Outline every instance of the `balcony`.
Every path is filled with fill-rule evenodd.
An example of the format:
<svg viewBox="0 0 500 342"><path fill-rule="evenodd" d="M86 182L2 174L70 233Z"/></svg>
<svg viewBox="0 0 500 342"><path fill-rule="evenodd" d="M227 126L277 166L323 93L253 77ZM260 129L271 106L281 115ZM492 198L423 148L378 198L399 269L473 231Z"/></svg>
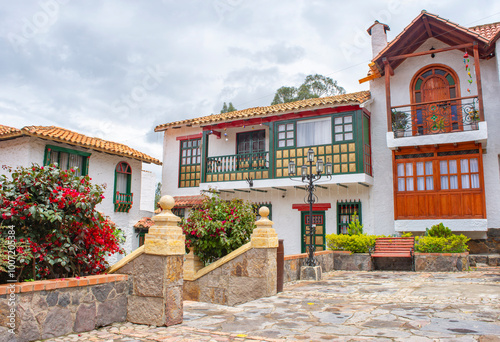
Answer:
<svg viewBox="0 0 500 342"><path fill-rule="evenodd" d="M486 122L480 120L479 105L477 96L471 96L441 101L432 101L406 105L395 106L391 107L392 131L387 133L387 143L389 148L394 148L406 146L428 145L472 141L486 142L487 137L486 126Z"/></svg>
<svg viewBox="0 0 500 342"><path fill-rule="evenodd" d="M133 203L133 193L124 193L116 192L115 197L115 202L114 200L115 206L115 212L124 212L128 213L130 210Z"/></svg>
<svg viewBox="0 0 500 342"><path fill-rule="evenodd" d="M251 179L265 179L269 178L269 151L261 152L239 154L222 156L208 157L206 161L206 181L208 182L233 181Z"/></svg>

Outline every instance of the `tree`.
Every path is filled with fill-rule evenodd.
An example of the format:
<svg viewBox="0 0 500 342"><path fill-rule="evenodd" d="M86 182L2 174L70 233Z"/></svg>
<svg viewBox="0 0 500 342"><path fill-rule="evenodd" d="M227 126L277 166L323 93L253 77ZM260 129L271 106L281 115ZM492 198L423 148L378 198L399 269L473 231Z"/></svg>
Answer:
<svg viewBox="0 0 500 342"><path fill-rule="evenodd" d="M102 201L104 188L100 186L91 184L90 176L77 176L75 169L62 170L55 166L39 166L35 164L31 167L19 167L13 170L9 168L11 179L4 175L0 176L0 226L8 227L0 230L0 245L2 249L0 258L5 258L5 243L15 246L17 262L15 275L17 280L68 277L100 273L108 267L105 257L117 252L123 254L123 249L119 245L123 238L121 231L117 229L114 223L94 208ZM1 273L0 282L5 280L7 274ZM5 265L4 259L0 265Z"/></svg>
<svg viewBox="0 0 500 342"><path fill-rule="evenodd" d="M155 210L159 208L159 203L161 196L161 186L162 186L161 182L158 182L155 191L155 203L154 208Z"/></svg>
<svg viewBox="0 0 500 342"><path fill-rule="evenodd" d="M230 112L237 111L237 110L232 103L233 102L229 102L229 105L225 104L227 103L225 102L224 101L223 106L220 112L221 113L226 113Z"/></svg>
<svg viewBox="0 0 500 342"><path fill-rule="evenodd" d="M346 93L345 89L338 85L337 81L322 75L317 74L313 75L308 75L302 84L297 88L284 86L279 88L276 92L271 105L290 102L312 98L315 98L327 96L333 96Z"/></svg>

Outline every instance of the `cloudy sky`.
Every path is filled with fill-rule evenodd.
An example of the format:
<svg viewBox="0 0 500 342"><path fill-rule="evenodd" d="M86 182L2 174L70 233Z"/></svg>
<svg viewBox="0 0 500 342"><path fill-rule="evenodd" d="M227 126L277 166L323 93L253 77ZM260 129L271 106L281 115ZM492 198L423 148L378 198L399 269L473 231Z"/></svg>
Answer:
<svg viewBox="0 0 500 342"><path fill-rule="evenodd" d="M283 85L298 86L308 74L319 73L337 80L349 92L367 89L368 84L359 85L357 80L365 76L371 55L370 42L366 30L376 19L390 25L389 40L393 39L423 9L464 26L472 26L500 21L500 2L491 0L412 0L364 1L292 0L283 1L217 0L192 1L156 0L137 1L127 0L68 0L12 1L2 0L0 7L0 123L19 128L28 125L56 125L88 135L123 143L161 159L161 134L152 132L157 124L219 112L223 102L232 102L237 109L269 105L276 89Z"/></svg>

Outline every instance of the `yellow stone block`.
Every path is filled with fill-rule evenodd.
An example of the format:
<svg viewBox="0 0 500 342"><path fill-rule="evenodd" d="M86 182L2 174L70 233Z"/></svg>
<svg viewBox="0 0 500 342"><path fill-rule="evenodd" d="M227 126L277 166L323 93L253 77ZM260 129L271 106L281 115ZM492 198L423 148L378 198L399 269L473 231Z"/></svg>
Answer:
<svg viewBox="0 0 500 342"><path fill-rule="evenodd" d="M276 153L276 158L282 158L282 151L278 150Z"/></svg>
<svg viewBox="0 0 500 342"><path fill-rule="evenodd" d="M243 174L239 173L237 175L237 180L242 180L242 175Z"/></svg>
<svg viewBox="0 0 500 342"><path fill-rule="evenodd" d="M212 175L207 175L206 178L207 182L211 182L212 180Z"/></svg>
<svg viewBox="0 0 500 342"><path fill-rule="evenodd" d="M351 172L355 172L356 170L356 164L352 163L350 164L349 165L349 171Z"/></svg>
<svg viewBox="0 0 500 342"><path fill-rule="evenodd" d="M340 155L337 154L333 156L333 162L336 163L340 163Z"/></svg>
<svg viewBox="0 0 500 342"><path fill-rule="evenodd" d="M248 177L248 172L244 172L242 176L243 176L243 179L247 179Z"/></svg>
<svg viewBox="0 0 500 342"><path fill-rule="evenodd" d="M269 179L268 171L264 171L263 174L263 178L267 179L268 177Z"/></svg>
<svg viewBox="0 0 500 342"><path fill-rule="evenodd" d="M347 152L347 144L342 144L341 147L341 152L343 153Z"/></svg>
<svg viewBox="0 0 500 342"><path fill-rule="evenodd" d="M225 181L229 181L230 179L230 178L229 174L224 174L224 179Z"/></svg>
<svg viewBox="0 0 500 342"><path fill-rule="evenodd" d="M218 176L218 181L223 181L223 176L224 175L220 174Z"/></svg>
<svg viewBox="0 0 500 342"><path fill-rule="evenodd" d="M341 162L343 163L347 163L348 159L348 158L347 154L342 154L341 157Z"/></svg>
<svg viewBox="0 0 500 342"><path fill-rule="evenodd" d="M296 152L297 152L297 156L299 157L303 156L303 150L301 149L297 149Z"/></svg>
<svg viewBox="0 0 500 342"><path fill-rule="evenodd" d="M348 168L347 164L342 164L342 173L344 173L348 172Z"/></svg>
<svg viewBox="0 0 500 342"><path fill-rule="evenodd" d="M328 145L330 146L326 146L326 154L331 154L332 152L332 146Z"/></svg>
<svg viewBox="0 0 500 342"><path fill-rule="evenodd" d="M276 163L276 167L282 167L282 160L280 159L281 160L277 160Z"/></svg>
<svg viewBox="0 0 500 342"><path fill-rule="evenodd" d="M324 155L325 153L325 148L324 146L320 146L319 148L318 146L318 155Z"/></svg>
<svg viewBox="0 0 500 342"><path fill-rule="evenodd" d="M256 172L255 175L255 179L261 179L262 177L262 172Z"/></svg>
<svg viewBox="0 0 500 342"><path fill-rule="evenodd" d="M289 159L285 159L283 162L283 167L288 168L289 163Z"/></svg>
<svg viewBox="0 0 500 342"><path fill-rule="evenodd" d="M289 156L289 150L284 150L283 153L283 158L288 158Z"/></svg>
<svg viewBox="0 0 500 342"><path fill-rule="evenodd" d="M356 148L355 145L355 143L349 143L349 150L350 152L354 152Z"/></svg>
<svg viewBox="0 0 500 342"><path fill-rule="evenodd" d="M349 156L349 162L355 162L356 158L355 157L355 153L350 153Z"/></svg>
<svg viewBox="0 0 500 342"><path fill-rule="evenodd" d="M303 164L303 158L298 158L296 162L297 167L298 166L302 166Z"/></svg>
<svg viewBox="0 0 500 342"><path fill-rule="evenodd" d="M282 169L277 169L276 172L276 176L278 177L282 177Z"/></svg>
<svg viewBox="0 0 500 342"><path fill-rule="evenodd" d="M334 165L334 173L340 173L340 165Z"/></svg>
<svg viewBox="0 0 500 342"><path fill-rule="evenodd" d="M230 176L230 178L232 181L236 180L236 174L232 173Z"/></svg>
<svg viewBox="0 0 500 342"><path fill-rule="evenodd" d="M340 152L340 148L339 145L334 145L333 147L333 151L336 155L337 154Z"/></svg>
<svg viewBox="0 0 500 342"><path fill-rule="evenodd" d="M296 151L294 150L290 150L289 153L290 153L290 157L295 157L296 155Z"/></svg>

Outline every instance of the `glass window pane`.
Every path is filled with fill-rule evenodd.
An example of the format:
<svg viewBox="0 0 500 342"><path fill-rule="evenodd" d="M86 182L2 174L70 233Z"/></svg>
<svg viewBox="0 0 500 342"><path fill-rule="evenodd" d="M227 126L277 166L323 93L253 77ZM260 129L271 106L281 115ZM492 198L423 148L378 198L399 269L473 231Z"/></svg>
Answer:
<svg viewBox="0 0 500 342"><path fill-rule="evenodd" d="M284 147L285 145L285 141L284 140L280 140L278 143L278 147Z"/></svg>
<svg viewBox="0 0 500 342"><path fill-rule="evenodd" d="M68 168L68 161L69 157L68 153L62 152L58 153L60 154L59 163L59 167L64 170L67 170Z"/></svg>
<svg viewBox="0 0 500 342"><path fill-rule="evenodd" d="M313 146L320 145L331 144L332 138L331 122L331 118L321 119L305 120L297 122L297 146L301 147L304 146Z"/></svg>
<svg viewBox="0 0 500 342"><path fill-rule="evenodd" d="M447 190L448 188L448 177L446 176L441 176L441 189L443 190Z"/></svg>
<svg viewBox="0 0 500 342"><path fill-rule="evenodd" d="M422 162L418 162L416 163L417 171L417 175L424 175L424 163Z"/></svg>
<svg viewBox="0 0 500 342"><path fill-rule="evenodd" d="M449 163L449 173L452 174L456 174L457 172L457 161L455 160L450 160Z"/></svg>
<svg viewBox="0 0 500 342"><path fill-rule="evenodd" d="M452 176L450 176L450 189L458 189L458 176L456 175Z"/></svg>
<svg viewBox="0 0 500 342"><path fill-rule="evenodd" d="M417 190L421 191L424 190L425 190L425 181L424 177L417 177Z"/></svg>
<svg viewBox="0 0 500 342"><path fill-rule="evenodd" d="M425 165L426 171L426 175L432 175L433 173L433 163L431 162L426 162Z"/></svg>
<svg viewBox="0 0 500 342"><path fill-rule="evenodd" d="M445 161L440 161L440 173L442 174L446 174L448 173L447 162L447 161L443 160Z"/></svg>
<svg viewBox="0 0 500 342"><path fill-rule="evenodd" d="M405 191L405 179L403 178L398 178L398 191Z"/></svg>
<svg viewBox="0 0 500 342"><path fill-rule="evenodd" d="M433 190L433 177L426 177L426 189L429 190Z"/></svg>
<svg viewBox="0 0 500 342"><path fill-rule="evenodd" d="M462 189L469 189L470 187L469 179L469 175L467 173L466 175L462 175L461 178L462 185Z"/></svg>
<svg viewBox="0 0 500 342"><path fill-rule="evenodd" d="M286 133L286 137L288 138L292 138L294 137L294 133L293 131L289 131Z"/></svg>
<svg viewBox="0 0 500 342"><path fill-rule="evenodd" d="M345 140L352 140L353 138L353 134L351 133L345 133L344 136Z"/></svg>
<svg viewBox="0 0 500 342"><path fill-rule="evenodd" d="M471 177L471 187L473 188L477 188L481 187L479 185L479 174L472 174Z"/></svg>
<svg viewBox="0 0 500 342"><path fill-rule="evenodd" d="M469 171L468 159L461 159L460 161L460 165L461 173L468 173Z"/></svg>
<svg viewBox="0 0 500 342"><path fill-rule="evenodd" d="M343 141L343 134L336 134L335 137L335 141Z"/></svg>
<svg viewBox="0 0 500 342"><path fill-rule="evenodd" d="M341 125L337 126L335 126L335 133L339 133L343 132L343 126Z"/></svg>
<svg viewBox="0 0 500 342"><path fill-rule="evenodd" d="M471 158L470 161L470 171L473 172L479 172L478 163L478 159L476 158Z"/></svg>
<svg viewBox="0 0 500 342"><path fill-rule="evenodd" d="M294 130L294 124L293 123L289 123L288 125L287 123L287 130Z"/></svg>
<svg viewBox="0 0 500 342"><path fill-rule="evenodd" d="M335 125L339 125L343 123L342 117L336 117L334 121Z"/></svg>
<svg viewBox="0 0 500 342"><path fill-rule="evenodd" d="M412 176L413 174L413 163L406 163L406 176Z"/></svg>
<svg viewBox="0 0 500 342"><path fill-rule="evenodd" d="M294 140L292 139L288 139L287 142L287 144L285 145L289 146L293 146L294 144Z"/></svg>
<svg viewBox="0 0 500 342"><path fill-rule="evenodd" d="M281 125L278 125L278 131L285 131L285 127L287 127L283 124L279 124Z"/></svg>
<svg viewBox="0 0 500 342"><path fill-rule="evenodd" d="M181 164L184 165L186 164L186 158L182 158L182 160Z"/></svg>
<svg viewBox="0 0 500 342"><path fill-rule="evenodd" d="M352 132L352 124L346 124L348 125L344 125L344 131L347 132Z"/></svg>
<svg viewBox="0 0 500 342"><path fill-rule="evenodd" d="M192 141L188 141L188 143L187 147L192 147Z"/></svg>
<svg viewBox="0 0 500 342"><path fill-rule="evenodd" d="M408 177L410 178L406 178L406 187L407 191L413 191L414 189L413 181L413 177Z"/></svg>
<svg viewBox="0 0 500 342"><path fill-rule="evenodd" d="M278 136L279 139L285 139L286 135L283 131L282 133L279 133Z"/></svg>
<svg viewBox="0 0 500 342"><path fill-rule="evenodd" d="M352 116L345 116L344 119L344 123L351 123L352 121Z"/></svg>
<svg viewBox="0 0 500 342"><path fill-rule="evenodd" d="M398 163L397 166L398 176L404 176L404 164L402 163Z"/></svg>

